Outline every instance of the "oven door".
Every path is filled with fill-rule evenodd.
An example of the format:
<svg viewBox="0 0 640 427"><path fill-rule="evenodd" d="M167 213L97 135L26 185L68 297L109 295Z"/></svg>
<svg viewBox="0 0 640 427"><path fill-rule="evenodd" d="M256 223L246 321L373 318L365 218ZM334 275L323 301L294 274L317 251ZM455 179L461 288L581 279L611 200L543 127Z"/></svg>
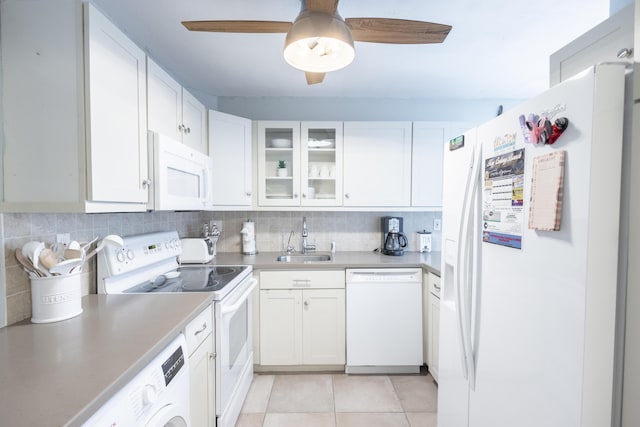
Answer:
<svg viewBox="0 0 640 427"><path fill-rule="evenodd" d="M149 208L157 210L199 210L210 206L212 198L208 181L211 176L213 162L211 158L187 146L164 135L149 131L149 148L150 170L154 171L150 189Z"/></svg>
<svg viewBox="0 0 640 427"><path fill-rule="evenodd" d="M249 277L237 286L233 291L220 301L216 301L215 305L216 327L216 410L218 417L235 418L232 413L239 412L245 396L247 388L245 383L251 381L253 357L252 346L252 292L258 282L255 278Z"/></svg>

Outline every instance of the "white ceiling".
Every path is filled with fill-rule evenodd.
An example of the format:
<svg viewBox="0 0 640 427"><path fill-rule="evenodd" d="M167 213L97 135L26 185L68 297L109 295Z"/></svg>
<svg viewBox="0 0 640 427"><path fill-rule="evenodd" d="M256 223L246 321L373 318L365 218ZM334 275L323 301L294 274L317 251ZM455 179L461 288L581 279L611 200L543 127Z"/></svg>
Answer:
<svg viewBox="0 0 640 427"><path fill-rule="evenodd" d="M303 73L289 66L281 56L285 34L229 34L189 32L179 23L184 20L233 19L293 21L299 12L299 0L91 0L152 57L187 88L213 96L267 97L272 96L327 97L440 98L474 99L495 98L528 98L548 88L549 55L609 16L609 0L374 0L341 0L338 10L343 17L384 17L421 20L452 25L452 30L442 45L394 45L356 42L356 59L347 68L327 74L322 85L307 86Z"/></svg>

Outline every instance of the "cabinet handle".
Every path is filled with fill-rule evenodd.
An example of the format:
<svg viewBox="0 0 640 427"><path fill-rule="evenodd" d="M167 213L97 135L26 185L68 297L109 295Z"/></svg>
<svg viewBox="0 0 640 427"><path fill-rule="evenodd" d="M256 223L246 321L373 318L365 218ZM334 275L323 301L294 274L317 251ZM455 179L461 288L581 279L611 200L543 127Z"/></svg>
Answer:
<svg viewBox="0 0 640 427"><path fill-rule="evenodd" d="M309 306L309 303L306 299L304 302L304 306L307 307Z"/></svg>
<svg viewBox="0 0 640 427"><path fill-rule="evenodd" d="M142 184L143 188L147 188L151 186L152 182L152 180L148 179L144 179L142 182Z"/></svg>
<svg viewBox="0 0 640 427"><path fill-rule="evenodd" d="M297 199L299 197L298 194L299 193L294 193L293 197L294 195L294 199Z"/></svg>
<svg viewBox="0 0 640 427"><path fill-rule="evenodd" d="M631 57L633 54L633 49L625 48L623 48L618 51L616 56L620 59L627 58Z"/></svg>
<svg viewBox="0 0 640 427"><path fill-rule="evenodd" d="M178 130L181 132L185 131L184 130L184 126L185 125L182 124L178 125Z"/></svg>
<svg viewBox="0 0 640 427"><path fill-rule="evenodd" d="M185 129L185 133L188 134L190 134L191 130L190 127L186 127Z"/></svg>
<svg viewBox="0 0 640 427"><path fill-rule="evenodd" d="M349 199L350 198L350 194L348 193L346 193L345 196L346 199Z"/></svg>
<svg viewBox="0 0 640 427"><path fill-rule="evenodd" d="M206 322L202 325L201 329L197 330L194 334L194 336L196 336L203 332L207 329L207 324Z"/></svg>
<svg viewBox="0 0 640 427"><path fill-rule="evenodd" d="M310 287L311 285L311 280L307 279L293 279L293 286L298 287Z"/></svg>
<svg viewBox="0 0 640 427"><path fill-rule="evenodd" d="M307 197L306 193L302 193L302 197L305 198Z"/></svg>
<svg viewBox="0 0 640 427"><path fill-rule="evenodd" d="M441 287L439 285L435 284L433 285L436 290L440 291Z"/></svg>
<svg viewBox="0 0 640 427"><path fill-rule="evenodd" d="M249 197L253 196L252 195L252 192L246 192L246 196Z"/></svg>

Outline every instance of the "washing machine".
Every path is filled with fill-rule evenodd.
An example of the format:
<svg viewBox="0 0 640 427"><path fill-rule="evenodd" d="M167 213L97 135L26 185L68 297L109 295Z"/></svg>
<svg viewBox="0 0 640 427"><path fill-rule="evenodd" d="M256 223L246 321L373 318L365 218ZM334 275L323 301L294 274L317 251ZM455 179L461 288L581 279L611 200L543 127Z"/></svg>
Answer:
<svg viewBox="0 0 640 427"><path fill-rule="evenodd" d="M191 427L189 410L190 406L189 400L190 396L188 356L185 336L181 334L169 345L124 387L120 390L83 425L83 427L98 427L107 426L130 427Z"/></svg>

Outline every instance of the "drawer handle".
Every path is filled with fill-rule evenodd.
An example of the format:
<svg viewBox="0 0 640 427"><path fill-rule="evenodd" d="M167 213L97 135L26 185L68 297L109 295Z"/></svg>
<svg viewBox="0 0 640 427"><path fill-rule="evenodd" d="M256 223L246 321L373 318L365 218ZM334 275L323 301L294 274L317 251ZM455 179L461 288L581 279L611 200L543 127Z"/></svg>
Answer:
<svg viewBox="0 0 640 427"><path fill-rule="evenodd" d="M442 288L438 285L434 283L434 285L433 285L436 290L440 291L441 289Z"/></svg>
<svg viewBox="0 0 640 427"><path fill-rule="evenodd" d="M293 279L293 286L300 287L310 287L311 285L311 280L307 279Z"/></svg>
<svg viewBox="0 0 640 427"><path fill-rule="evenodd" d="M202 325L201 329L197 330L194 334L194 336L196 336L203 332L207 329L207 324L206 322Z"/></svg>

